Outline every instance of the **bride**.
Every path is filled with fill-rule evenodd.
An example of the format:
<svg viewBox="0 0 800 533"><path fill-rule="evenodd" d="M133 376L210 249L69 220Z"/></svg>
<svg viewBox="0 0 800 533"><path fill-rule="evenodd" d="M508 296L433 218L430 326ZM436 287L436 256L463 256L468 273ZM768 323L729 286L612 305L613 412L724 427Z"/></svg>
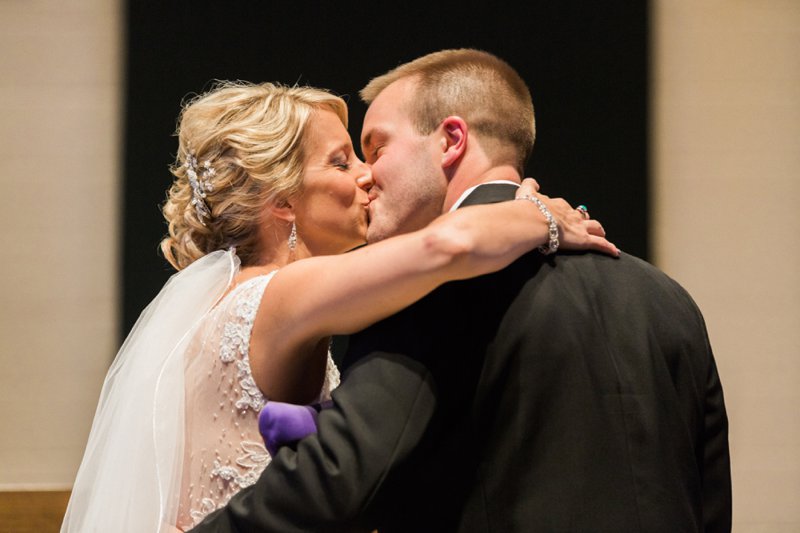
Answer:
<svg viewBox="0 0 800 533"><path fill-rule="evenodd" d="M500 269L549 239L546 217L529 202L510 202L465 208L443 216L424 229L365 247L371 169L358 159L346 130L347 110L344 101L326 91L312 88L238 82L221 84L190 102L180 115L178 159L172 169L175 179L163 209L170 230L160 247L177 272L139 318L108 372L61 532L90 531L162 532L188 529L254 481L271 459L258 434L257 415L268 399L298 404L325 400L340 378L328 350L330 334L350 334L407 306L446 281L476 276ZM605 239L599 223L584 218L563 201L540 196L560 225L563 247L616 251ZM536 194L532 180L525 180L518 196Z"/></svg>

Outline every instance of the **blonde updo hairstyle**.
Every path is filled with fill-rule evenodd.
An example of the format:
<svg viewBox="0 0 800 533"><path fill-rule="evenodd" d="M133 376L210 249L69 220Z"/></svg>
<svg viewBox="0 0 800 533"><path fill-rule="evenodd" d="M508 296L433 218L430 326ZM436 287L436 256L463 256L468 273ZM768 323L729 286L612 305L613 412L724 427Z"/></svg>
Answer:
<svg viewBox="0 0 800 533"><path fill-rule="evenodd" d="M342 99L324 90L308 87L290 87L272 83L218 82L212 90L193 99L185 105L180 115L177 133L179 145L175 163L169 168L175 178L161 211L168 223L168 236L161 241L161 249L167 260L179 271L211 251L235 247L243 266L254 264L262 251L258 249L258 229L266 204L284 205L288 199L302 191L305 131L316 109L331 109L347 127L347 107ZM193 192L185 164L189 155L194 155L198 168L207 162L213 170L213 175L206 174L210 187L204 199L211 216L201 217L192 202Z"/></svg>

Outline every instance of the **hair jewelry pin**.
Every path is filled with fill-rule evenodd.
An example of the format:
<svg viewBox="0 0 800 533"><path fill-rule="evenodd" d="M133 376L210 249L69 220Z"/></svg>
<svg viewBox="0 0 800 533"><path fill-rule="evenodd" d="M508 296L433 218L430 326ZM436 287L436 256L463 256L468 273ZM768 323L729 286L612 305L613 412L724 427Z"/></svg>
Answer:
<svg viewBox="0 0 800 533"><path fill-rule="evenodd" d="M193 193L192 204L195 208L198 218L205 225L204 219L210 219L211 215L208 205L206 201L207 193L213 191L213 187L210 180L216 173L209 160L204 161L199 167L193 151L190 151L187 155L184 165Z"/></svg>

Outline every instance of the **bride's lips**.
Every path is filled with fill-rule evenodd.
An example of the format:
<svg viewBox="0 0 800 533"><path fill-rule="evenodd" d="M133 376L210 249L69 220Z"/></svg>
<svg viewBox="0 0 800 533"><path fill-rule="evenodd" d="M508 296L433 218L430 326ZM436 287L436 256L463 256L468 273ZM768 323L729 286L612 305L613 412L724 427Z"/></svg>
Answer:
<svg viewBox="0 0 800 533"><path fill-rule="evenodd" d="M368 195L367 206L371 209L372 204L377 200L377 194L374 190L374 187L369 193Z"/></svg>
<svg viewBox="0 0 800 533"><path fill-rule="evenodd" d="M370 212L371 199L366 200L368 201L362 202L362 203L367 221L369 224L371 211Z"/></svg>

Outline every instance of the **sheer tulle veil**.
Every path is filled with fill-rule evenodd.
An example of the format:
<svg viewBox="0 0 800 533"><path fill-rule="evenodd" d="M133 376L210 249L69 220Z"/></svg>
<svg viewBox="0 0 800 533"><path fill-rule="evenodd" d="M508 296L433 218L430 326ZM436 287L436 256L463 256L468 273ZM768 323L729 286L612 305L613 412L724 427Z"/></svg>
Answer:
<svg viewBox="0 0 800 533"><path fill-rule="evenodd" d="M201 320L224 295L239 267L239 261L234 251L217 251L205 256L171 277L158 295L143 312L122 346L106 376L83 459L77 475L61 532L107 531L140 533L173 531L177 512L183 457L184 411L184 352Z"/></svg>

